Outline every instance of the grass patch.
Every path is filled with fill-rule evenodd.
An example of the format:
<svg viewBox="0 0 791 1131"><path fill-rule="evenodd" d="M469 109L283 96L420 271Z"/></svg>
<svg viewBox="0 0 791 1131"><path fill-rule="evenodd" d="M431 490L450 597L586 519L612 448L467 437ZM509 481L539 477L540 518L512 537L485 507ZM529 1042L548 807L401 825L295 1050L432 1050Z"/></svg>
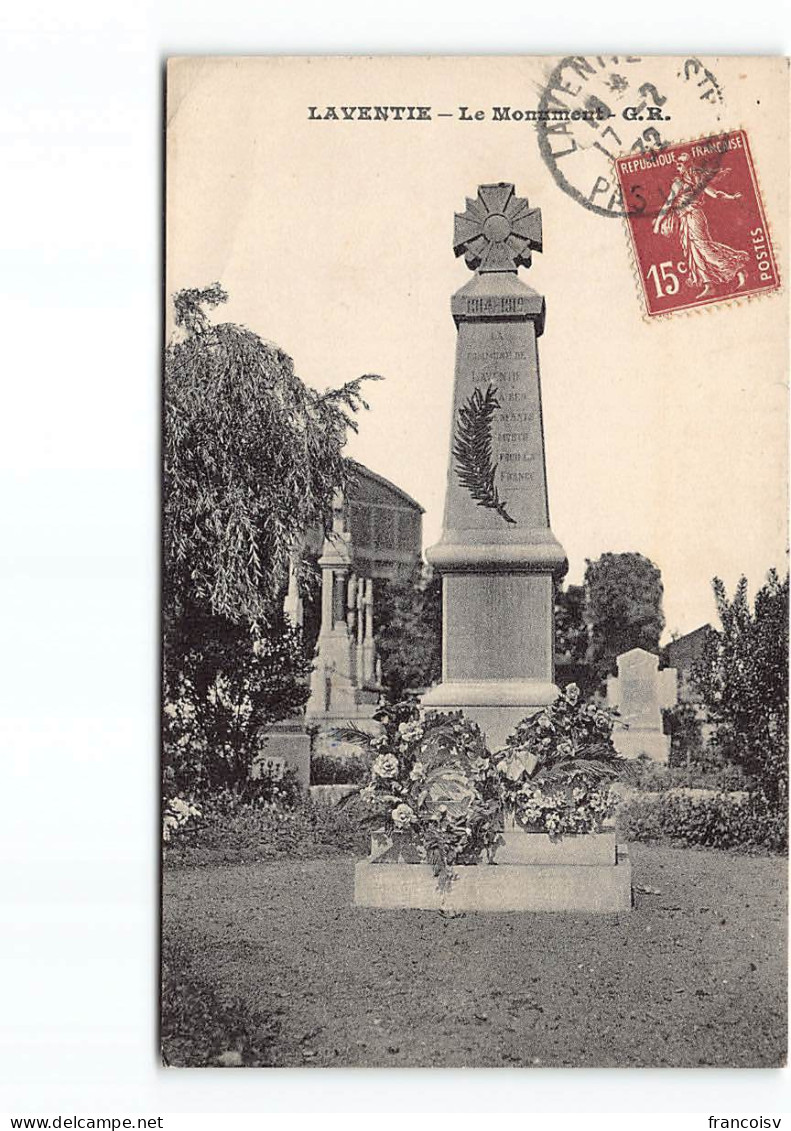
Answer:
<svg viewBox="0 0 791 1131"><path fill-rule="evenodd" d="M173 1067L250 1067L271 1065L278 1025L238 999L224 997L213 980L197 968L195 949L182 936L163 938L162 961L161 1044L163 1064Z"/></svg>
<svg viewBox="0 0 791 1131"><path fill-rule="evenodd" d="M289 809L245 801L232 794L222 794L201 803L201 817L192 821L165 846L164 861L165 868L253 863L281 859L312 859L344 853L368 854L371 835L362 829L358 804L354 799L342 807L321 804L306 799Z"/></svg>

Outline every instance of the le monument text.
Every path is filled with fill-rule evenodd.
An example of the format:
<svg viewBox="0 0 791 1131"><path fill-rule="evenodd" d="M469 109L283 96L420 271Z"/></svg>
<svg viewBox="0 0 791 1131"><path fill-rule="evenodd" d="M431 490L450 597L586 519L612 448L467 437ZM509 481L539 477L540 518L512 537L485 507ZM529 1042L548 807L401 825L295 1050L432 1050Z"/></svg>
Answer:
<svg viewBox="0 0 791 1131"><path fill-rule="evenodd" d="M452 111L439 110L429 105L331 105L307 107L307 117L309 121L386 122L433 121L437 119L452 119L465 122L480 122L485 121L506 122L600 121L617 116L602 103L589 109L545 108L523 108L508 106L492 106L484 109L461 104ZM642 106L627 106L620 113L626 121L642 121L669 120L658 107Z"/></svg>

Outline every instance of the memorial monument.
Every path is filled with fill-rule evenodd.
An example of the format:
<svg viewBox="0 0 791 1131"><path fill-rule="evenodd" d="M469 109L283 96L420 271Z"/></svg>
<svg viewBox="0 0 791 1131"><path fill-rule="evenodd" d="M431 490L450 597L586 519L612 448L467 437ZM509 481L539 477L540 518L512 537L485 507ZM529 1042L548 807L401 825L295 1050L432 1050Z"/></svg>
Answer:
<svg viewBox="0 0 791 1131"><path fill-rule="evenodd" d="M507 183L479 185L478 194L455 219L454 251L475 274L452 298L450 308L458 330L452 429L443 530L440 541L427 552L428 560L443 577L443 680L423 697L423 706L444 711L460 709L479 723L493 749L503 744L514 725L531 712L553 701L558 692L554 682L553 578L561 578L567 569L566 554L550 529L537 342L544 329L545 299L518 278L519 266L530 267L532 252L542 250L541 213Z"/></svg>
<svg viewBox="0 0 791 1131"><path fill-rule="evenodd" d="M442 537L426 556L443 577L443 681L423 695L422 706L442 712L459 710L479 724L491 752L501 748L520 720L554 702L559 692L554 682L554 581L568 568L564 551L550 529L545 463L537 341L544 328L545 300L517 277L518 267L530 265L532 252L542 248L541 213L515 194L513 184L484 184L455 221L454 250L475 273L472 280L452 297L451 309L458 330L452 436ZM613 828L558 838L506 822L494 859L457 867L450 883L440 884L432 864L410 858L401 841L374 838L370 857L355 866L355 903L367 907L440 909L446 911L572 911L604 913L628 911L632 905L631 866L626 846L617 844ZM441 808L459 804L458 755L452 743L446 751L447 767L426 791L448 801ZM400 804L390 816L409 825L416 816L410 805ZM393 756L378 772L389 778L399 765Z"/></svg>

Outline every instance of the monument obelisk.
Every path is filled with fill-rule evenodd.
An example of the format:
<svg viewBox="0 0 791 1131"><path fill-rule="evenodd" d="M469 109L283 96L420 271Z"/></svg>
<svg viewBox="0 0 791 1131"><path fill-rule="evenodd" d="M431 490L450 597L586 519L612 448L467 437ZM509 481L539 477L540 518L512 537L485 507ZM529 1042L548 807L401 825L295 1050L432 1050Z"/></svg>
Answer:
<svg viewBox="0 0 791 1131"><path fill-rule="evenodd" d="M455 218L454 251L476 273L453 297L450 306L458 331L452 433L443 528L441 540L426 553L429 561L443 577L443 680L423 697L424 707L443 710L461 709L480 724L493 750L502 744L519 719L555 699L553 578L562 577L568 567L564 551L550 530L537 342L544 329L545 299L518 278L519 266L530 267L532 251L542 251L541 213L507 183L479 185L478 193Z"/></svg>

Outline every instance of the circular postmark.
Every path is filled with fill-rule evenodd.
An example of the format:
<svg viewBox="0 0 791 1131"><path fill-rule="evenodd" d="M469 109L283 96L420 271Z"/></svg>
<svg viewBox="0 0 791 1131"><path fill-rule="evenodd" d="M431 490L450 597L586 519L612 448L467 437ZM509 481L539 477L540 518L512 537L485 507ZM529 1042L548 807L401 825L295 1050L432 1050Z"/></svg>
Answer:
<svg viewBox="0 0 791 1131"><path fill-rule="evenodd" d="M541 93L538 109L537 135L540 153L559 188L587 210L605 217L632 215L645 208L622 200L614 159L630 155L651 160L681 137L720 132L720 112L725 100L719 82L702 60L692 57L675 60L629 56L567 56L554 67Z"/></svg>

